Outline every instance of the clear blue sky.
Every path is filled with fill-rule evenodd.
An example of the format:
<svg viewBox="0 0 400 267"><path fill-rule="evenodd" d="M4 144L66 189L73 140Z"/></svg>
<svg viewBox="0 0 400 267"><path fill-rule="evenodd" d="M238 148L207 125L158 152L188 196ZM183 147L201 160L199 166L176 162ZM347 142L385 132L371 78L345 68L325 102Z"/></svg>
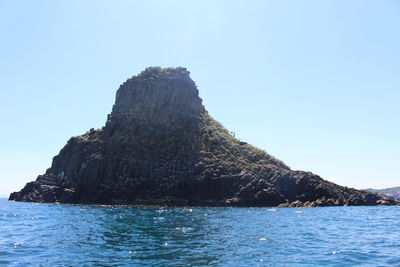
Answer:
<svg viewBox="0 0 400 267"><path fill-rule="evenodd" d="M189 69L210 114L243 140L258 146L287 163L291 168L311 171L333 182L357 188L400 186L400 144L400 1L354 1L350 0L320 1L131 1L40 1L0 0L0 110L2 117L0 136L0 195L5 196L33 180L50 166L52 157L57 154L71 136L82 134L89 129L103 126L114 101L118 85L148 66L183 66Z"/></svg>

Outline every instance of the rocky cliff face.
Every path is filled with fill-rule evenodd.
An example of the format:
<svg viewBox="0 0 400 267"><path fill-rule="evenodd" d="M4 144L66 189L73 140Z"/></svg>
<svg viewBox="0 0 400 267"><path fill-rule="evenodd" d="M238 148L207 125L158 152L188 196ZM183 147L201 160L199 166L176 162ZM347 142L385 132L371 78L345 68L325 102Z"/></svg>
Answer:
<svg viewBox="0 0 400 267"><path fill-rule="evenodd" d="M309 172L293 171L282 162L269 155L265 152L235 138L219 123L209 116L203 105L196 86L189 76L189 72L183 68L172 68L164 69L152 67L129 79L117 90L116 101L104 127L97 130L93 129L80 136L72 137L58 155L54 157L51 167L35 181L28 183L21 191L10 194L10 200L21 201L75 203L187 205L275 206L311 206L396 204L397 202L384 196L339 186L324 180Z"/></svg>

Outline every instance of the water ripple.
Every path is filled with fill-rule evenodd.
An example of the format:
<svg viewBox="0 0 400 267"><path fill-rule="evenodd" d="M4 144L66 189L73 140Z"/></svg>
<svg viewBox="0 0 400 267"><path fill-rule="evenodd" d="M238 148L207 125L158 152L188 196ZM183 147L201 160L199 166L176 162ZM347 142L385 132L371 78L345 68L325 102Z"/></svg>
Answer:
<svg viewBox="0 0 400 267"><path fill-rule="evenodd" d="M122 207L106 206L37 204L8 202L0 199L0 265L15 266L71 266L91 265L102 266L159 265L163 266L188 265L230 265L257 266L261 265L284 266L400 266L400 207L336 207L295 209L247 208L215 208L199 207L181 208L159 207Z"/></svg>

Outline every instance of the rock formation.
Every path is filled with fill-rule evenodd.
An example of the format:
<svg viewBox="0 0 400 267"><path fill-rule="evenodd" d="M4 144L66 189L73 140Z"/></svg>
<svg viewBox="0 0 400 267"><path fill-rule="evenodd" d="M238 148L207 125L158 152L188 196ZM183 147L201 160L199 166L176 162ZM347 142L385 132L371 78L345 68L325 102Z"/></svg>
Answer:
<svg viewBox="0 0 400 267"><path fill-rule="evenodd" d="M96 130L92 129L81 136L72 137L58 155L53 158L52 166L34 182L30 182L20 191L11 194L9 199L17 201L73 203L130 204L240 206L313 206L397 204L395 200L376 194L340 186L324 180L312 173L292 170L282 162L263 151L235 138L219 123L208 114L203 105L196 86L189 76L189 72L184 68L168 68L150 67L138 75L131 78L121 85L116 94L116 101L104 127Z"/></svg>

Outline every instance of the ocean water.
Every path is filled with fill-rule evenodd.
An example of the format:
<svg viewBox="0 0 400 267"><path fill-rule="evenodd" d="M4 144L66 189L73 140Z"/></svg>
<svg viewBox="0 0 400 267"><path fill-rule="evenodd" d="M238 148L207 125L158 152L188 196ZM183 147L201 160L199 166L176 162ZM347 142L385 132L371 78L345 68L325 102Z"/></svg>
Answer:
<svg viewBox="0 0 400 267"><path fill-rule="evenodd" d="M129 207L85 205L64 205L9 202L1 198L0 203L0 265L11 266L195 266L207 265L228 266L400 266L400 207L355 207L287 208L280 209L270 208L172 207Z"/></svg>

